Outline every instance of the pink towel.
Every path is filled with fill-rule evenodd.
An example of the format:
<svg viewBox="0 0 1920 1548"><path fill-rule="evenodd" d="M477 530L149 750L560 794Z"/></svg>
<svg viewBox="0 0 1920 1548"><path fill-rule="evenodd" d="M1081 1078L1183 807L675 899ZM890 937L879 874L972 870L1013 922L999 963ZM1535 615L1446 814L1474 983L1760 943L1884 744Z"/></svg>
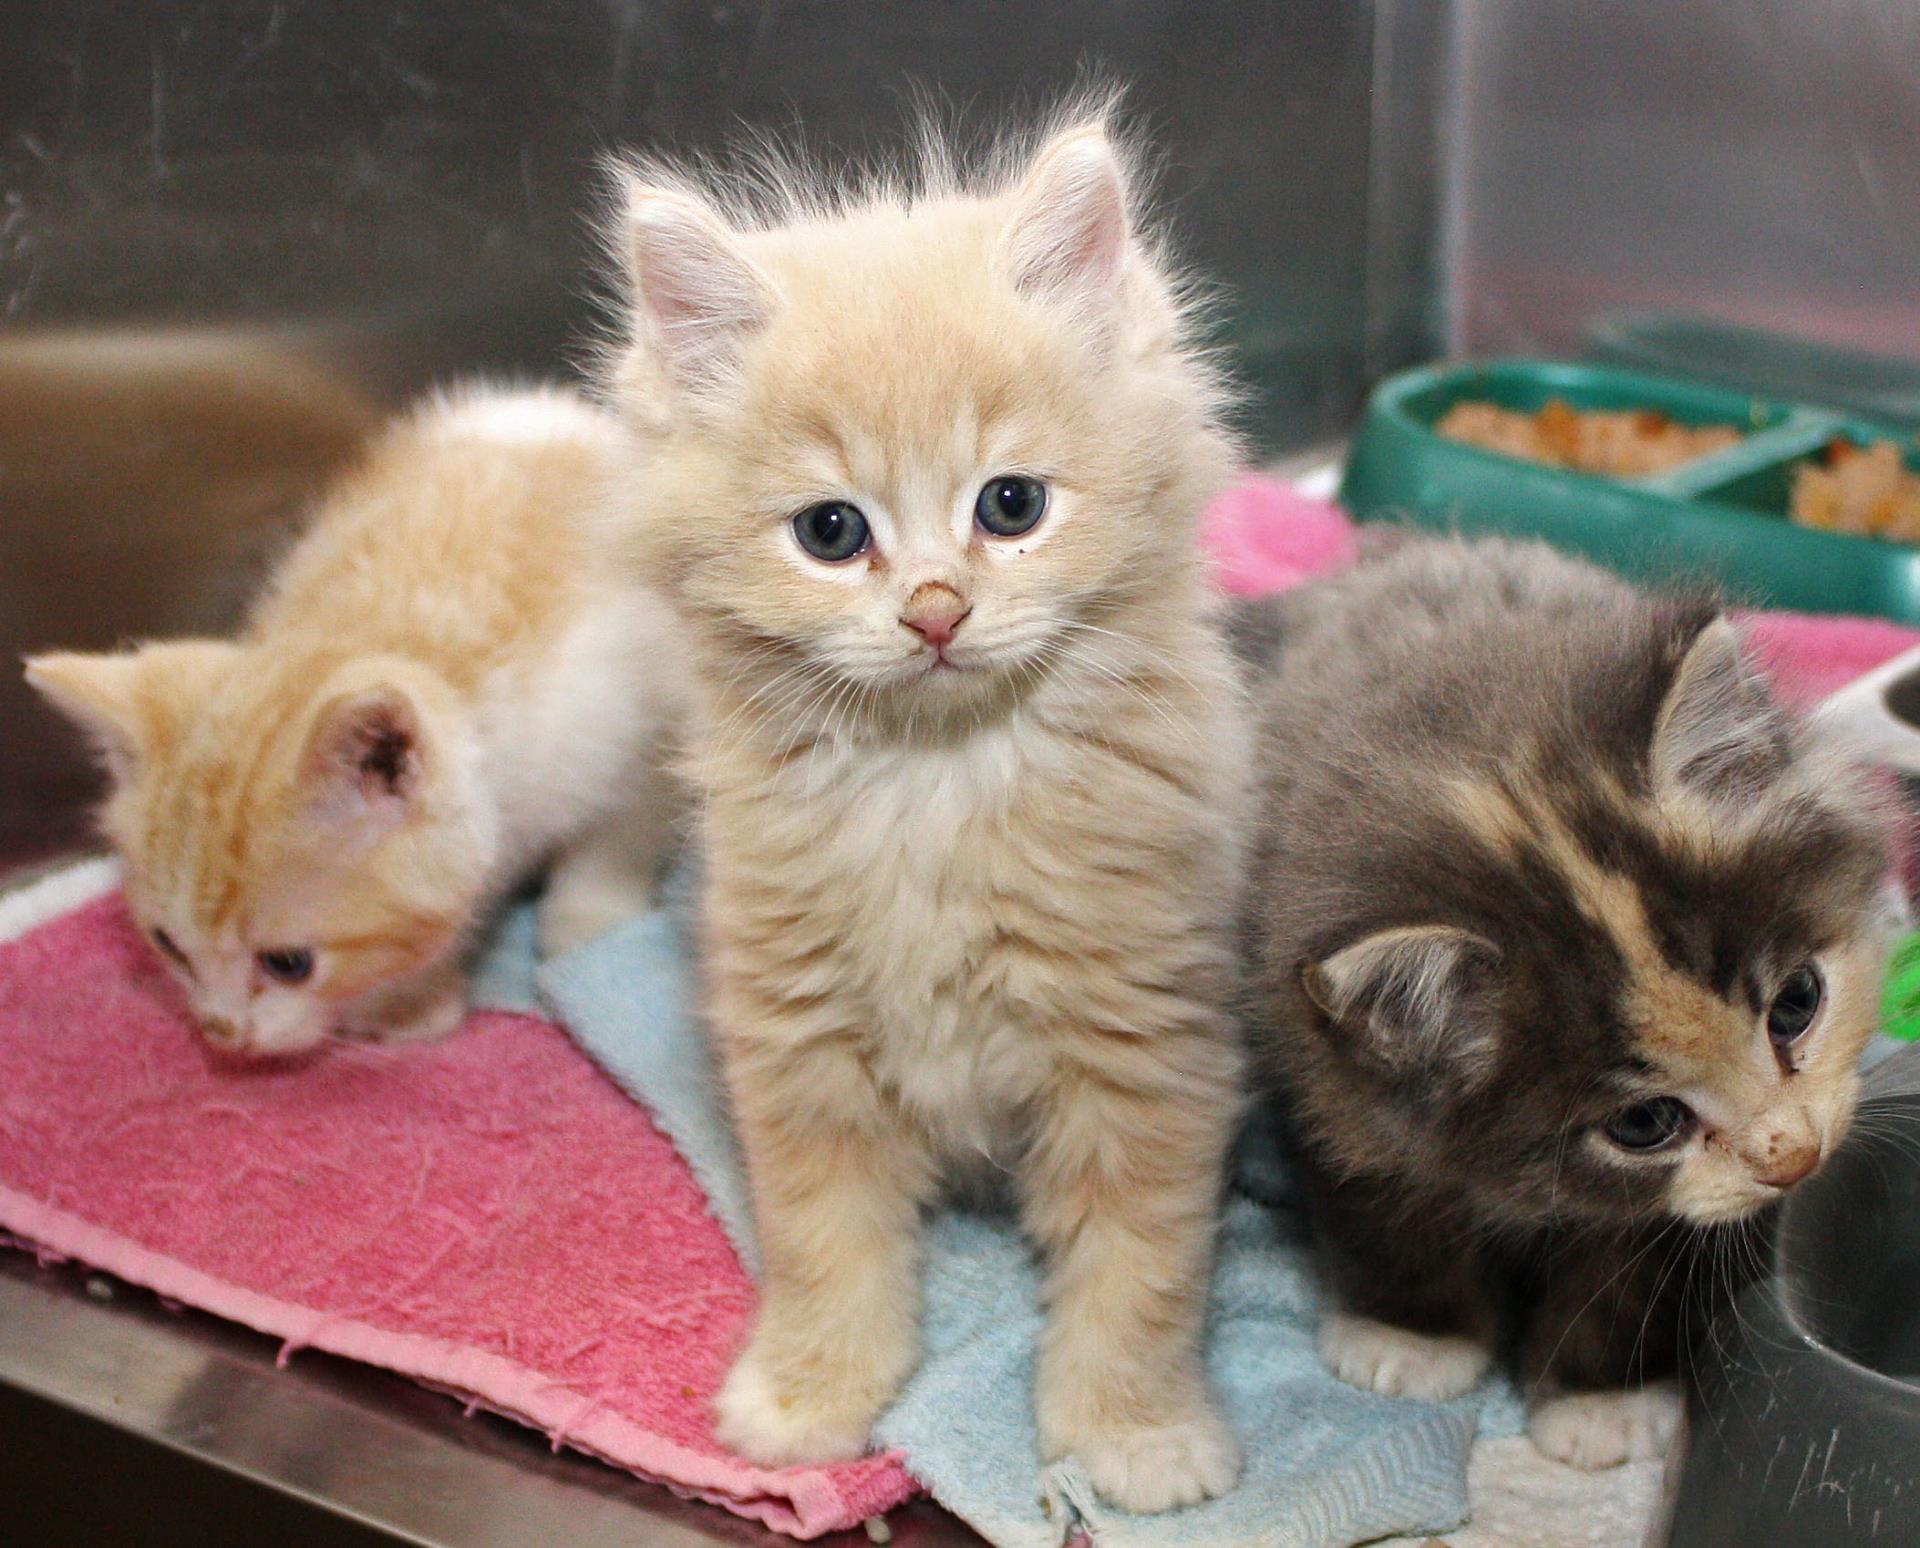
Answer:
<svg viewBox="0 0 1920 1548"><path fill-rule="evenodd" d="M565 1443L801 1538L851 1526L909 1498L916 1486L893 1456L828 1468L762 1470L728 1456L713 1442L708 1407L751 1309L753 1290L686 1167L663 1136L556 1029L533 1018L482 1013L443 1045L392 1052L345 1046L304 1067L251 1072L213 1064L192 1034L178 995L109 893L0 946L0 1231L286 1340L390 1367L537 1426ZM1352 528L1334 509L1268 480L1250 480L1219 503L1207 537L1225 586L1245 593L1282 587L1351 557ZM1914 634L1879 622L1770 616L1754 624L1764 656L1795 692L1821 693L1914 642Z"/></svg>
<svg viewBox="0 0 1920 1548"><path fill-rule="evenodd" d="M687 1168L658 1129L554 1028L532 1018L482 1012L445 1044L394 1052L345 1046L303 1067L250 1072L215 1066L196 1043L174 985L133 930L116 892L0 948L0 1221L14 1235L285 1340L382 1365L455 1391L546 1430L553 1438L801 1537L850 1526L901 1503L916 1487L894 1458L772 1473L729 1457L713 1442L707 1406L751 1308L753 1289Z"/></svg>

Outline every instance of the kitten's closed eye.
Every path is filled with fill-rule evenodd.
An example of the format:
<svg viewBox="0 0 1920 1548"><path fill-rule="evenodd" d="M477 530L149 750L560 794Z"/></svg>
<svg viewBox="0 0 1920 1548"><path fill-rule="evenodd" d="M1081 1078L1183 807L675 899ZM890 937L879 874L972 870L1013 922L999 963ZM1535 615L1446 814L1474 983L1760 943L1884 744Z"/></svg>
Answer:
<svg viewBox="0 0 1920 1548"><path fill-rule="evenodd" d="M155 946L163 956L182 969L191 972L190 964L185 954L172 938L164 929L156 927L150 933Z"/></svg>

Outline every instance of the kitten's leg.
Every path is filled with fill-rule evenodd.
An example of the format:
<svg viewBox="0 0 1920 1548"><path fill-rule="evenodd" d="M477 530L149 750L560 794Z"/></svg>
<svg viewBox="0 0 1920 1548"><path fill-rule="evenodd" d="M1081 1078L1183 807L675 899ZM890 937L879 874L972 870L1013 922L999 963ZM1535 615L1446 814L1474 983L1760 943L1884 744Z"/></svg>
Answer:
<svg viewBox="0 0 1920 1548"><path fill-rule="evenodd" d="M878 1092L863 1061L843 1042L822 1042L803 1047L733 1051L728 1072L753 1193L755 1220L763 1265L760 1306L752 1335L717 1397L718 1437L732 1450L769 1466L855 1458L867 1448L872 1422L897 1392L917 1361L919 1336L919 1211L934 1181L929 1155Z"/></svg>
<svg viewBox="0 0 1920 1548"><path fill-rule="evenodd" d="M1477 1254L1461 1244L1455 1223L1432 1218L1411 1219L1404 1203L1362 1183L1314 1187L1314 1209L1332 1301L1320 1325L1319 1350L1330 1370L1344 1382L1388 1396L1444 1402L1473 1388L1490 1365L1492 1322L1482 1289Z"/></svg>
<svg viewBox="0 0 1920 1548"><path fill-rule="evenodd" d="M1025 1223L1048 1257L1048 1319L1039 1350L1035 1410L1044 1459L1075 1456L1103 1496L1123 1509L1151 1512L1199 1502L1232 1488L1242 1463L1239 1442L1211 1402L1201 1345L1226 1147L1237 1108L1234 1052L1203 1034L1177 1039L1182 1046L1156 1047L1150 1038L1087 1031L1058 1063L1038 1111L1022 1176Z"/></svg>
<svg viewBox="0 0 1920 1548"><path fill-rule="evenodd" d="M1530 1311L1520 1354L1530 1396L1527 1434L1545 1455L1591 1471L1666 1454L1678 1428L1681 1404L1672 1375L1694 1259L1691 1239L1622 1233L1559 1244L1553 1256L1550 1280Z"/></svg>
<svg viewBox="0 0 1920 1548"><path fill-rule="evenodd" d="M670 846L678 810L678 790L666 769L651 764L634 773L625 803L563 851L552 866L537 913L540 950L544 957L554 957L653 907L659 871Z"/></svg>
<svg viewBox="0 0 1920 1548"><path fill-rule="evenodd" d="M463 1023L468 1009L468 987L465 973L456 962L448 962L402 980L352 1003L342 1017L341 1035L356 1040L396 1044L436 1041L452 1033Z"/></svg>

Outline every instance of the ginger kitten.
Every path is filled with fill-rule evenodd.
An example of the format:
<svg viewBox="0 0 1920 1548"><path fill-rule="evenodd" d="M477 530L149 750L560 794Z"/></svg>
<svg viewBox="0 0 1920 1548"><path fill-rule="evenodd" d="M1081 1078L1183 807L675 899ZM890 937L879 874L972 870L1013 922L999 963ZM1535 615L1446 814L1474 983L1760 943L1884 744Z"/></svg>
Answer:
<svg viewBox="0 0 1920 1548"><path fill-rule="evenodd" d="M1859 1056L1874 1026L1887 932L1877 903L1889 867L1885 818L1856 773L1770 695L1712 600L1654 597L1543 546L1390 539L1385 553L1348 573L1246 611L1244 635L1259 662L1262 804L1246 922L1254 985L1248 1010L1261 1074L1288 1116L1322 1237L1332 1299L1321 1348L1339 1376L1387 1394L1442 1399L1471 1387L1496 1353L1510 1355L1530 1394L1530 1434L1545 1453L1589 1468L1662 1452L1678 1410L1668 1378L1687 1330L1752 1258L1749 1224L1831 1154L1853 1117Z"/></svg>
<svg viewBox="0 0 1920 1548"><path fill-rule="evenodd" d="M238 640L175 640L108 655L46 654L28 661L28 679L93 736L113 778L102 825L126 861L129 907L182 984L208 1038L219 1047L260 1055L301 1052L334 1033L387 1038L435 1037L456 1027L467 1006L459 953L481 911L547 857L560 853L540 915L544 947L558 950L645 906L669 825L663 742L677 712L672 628L663 602L616 578L590 516L622 443L618 421L564 388L510 391L472 387L422 404L374 439L358 463L323 496L310 530L285 559Z"/></svg>
<svg viewBox="0 0 1920 1548"><path fill-rule="evenodd" d="M654 163L631 169L619 242L630 268L632 337L617 378L648 469L627 500L636 549L688 618L697 688L690 763L703 804L705 996L748 1165L765 1271L757 1326L718 1399L721 1437L769 1465L853 1456L918 1359L918 1216L953 1173L997 1166L1015 1180L1025 1226L1050 1267L1035 1403L1045 1455L1075 1454L1109 1500L1144 1511L1200 1500L1232 1485L1240 1455L1206 1388L1199 1350L1216 1210L1241 1061L1223 1017L1244 721L1194 542L1196 518L1229 464L1217 382L1194 347L1180 296L1139 225L1125 162L1099 123L1083 124L979 178L956 177L935 154L914 180L821 191L780 170L723 184Z"/></svg>

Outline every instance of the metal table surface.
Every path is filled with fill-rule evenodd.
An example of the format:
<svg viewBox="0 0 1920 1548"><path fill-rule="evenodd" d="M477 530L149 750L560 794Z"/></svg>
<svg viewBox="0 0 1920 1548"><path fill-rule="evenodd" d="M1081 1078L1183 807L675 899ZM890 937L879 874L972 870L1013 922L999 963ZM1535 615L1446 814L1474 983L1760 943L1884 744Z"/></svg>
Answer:
<svg viewBox="0 0 1920 1548"><path fill-rule="evenodd" d="M28 1252L0 1250L0 1485L6 1500L0 1539L24 1548L61 1548L82 1542L132 1548L168 1545L418 1544L489 1548L757 1545L781 1540L718 1509L693 1503L577 1453L552 1451L543 1435L489 1415L462 1418L462 1404L392 1374L307 1350L277 1368L278 1342L195 1311L168 1309L149 1293L70 1264L40 1265ZM904 1548L940 1548L979 1540L931 1505L917 1502L889 1518L894 1540ZM868 1543L861 1532L821 1540L845 1548Z"/></svg>

